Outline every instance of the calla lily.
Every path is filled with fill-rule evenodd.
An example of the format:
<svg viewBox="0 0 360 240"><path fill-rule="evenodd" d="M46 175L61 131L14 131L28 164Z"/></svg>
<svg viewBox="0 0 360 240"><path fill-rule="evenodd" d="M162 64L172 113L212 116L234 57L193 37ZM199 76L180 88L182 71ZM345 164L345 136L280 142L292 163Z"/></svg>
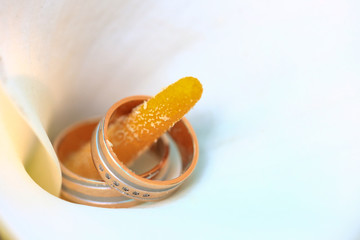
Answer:
<svg viewBox="0 0 360 240"><path fill-rule="evenodd" d="M355 2L335 0L325 4L321 1L176 1L72 1L68 0L48 1L3 0L0 9L0 233L2 237L25 239L119 238L142 239L168 238L175 239L353 239L359 237L360 196L359 105L360 100L358 26L360 8ZM102 116L113 103L124 97L141 94L152 95L176 80L189 75L199 78L204 87L203 99L188 116L197 133L201 151L198 165L191 179L175 194L163 201L140 205L130 209L104 209L70 203L58 197L61 186L61 172L51 141L65 127L77 121L96 116Z"/></svg>

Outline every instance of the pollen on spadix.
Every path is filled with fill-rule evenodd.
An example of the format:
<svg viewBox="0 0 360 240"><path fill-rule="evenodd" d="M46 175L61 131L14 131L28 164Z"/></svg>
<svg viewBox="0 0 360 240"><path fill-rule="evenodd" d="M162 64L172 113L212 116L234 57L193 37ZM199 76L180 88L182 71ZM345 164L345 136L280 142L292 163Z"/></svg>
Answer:
<svg viewBox="0 0 360 240"><path fill-rule="evenodd" d="M118 159L125 163L128 163L144 151L162 135L167 131L187 113L196 103L200 99L203 90L201 84L196 78L190 77L185 77L170 85L155 96L142 104L133 109L131 113L126 117L120 118L110 125L108 129L108 138L112 145L112 148Z"/></svg>

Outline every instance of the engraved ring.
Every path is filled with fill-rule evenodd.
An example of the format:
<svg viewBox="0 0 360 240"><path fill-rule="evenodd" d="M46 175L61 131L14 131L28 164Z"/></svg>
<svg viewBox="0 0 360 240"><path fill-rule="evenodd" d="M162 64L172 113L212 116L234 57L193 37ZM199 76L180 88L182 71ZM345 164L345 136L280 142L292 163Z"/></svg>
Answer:
<svg viewBox="0 0 360 240"><path fill-rule="evenodd" d="M150 98L147 96L132 96L119 101L112 106L106 114L104 118L100 121L93 134L91 142L91 148L94 164L103 180L109 184L110 186L129 198L141 201L154 201L162 199L168 196L172 193L188 178L195 168L198 158L198 142L194 131L188 121L184 118L175 124L167 133L175 143L179 151L181 158L181 174L177 178L162 181L158 180L147 179L137 175L132 171L123 163L119 160L109 144L107 133L108 126L118 118L122 116L130 113L132 109Z"/></svg>

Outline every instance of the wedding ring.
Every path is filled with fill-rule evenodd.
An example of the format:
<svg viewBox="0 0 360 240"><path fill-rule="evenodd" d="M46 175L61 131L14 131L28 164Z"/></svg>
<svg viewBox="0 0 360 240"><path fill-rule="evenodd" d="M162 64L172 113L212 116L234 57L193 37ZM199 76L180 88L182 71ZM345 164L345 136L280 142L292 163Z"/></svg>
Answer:
<svg viewBox="0 0 360 240"><path fill-rule="evenodd" d="M91 142L91 147L92 155L95 166L100 174L101 178L113 188L124 195L130 198L141 201L154 201L162 199L168 196L172 193L188 178L195 168L198 158L198 142L194 131L188 121L184 118L175 124L167 133L175 143L181 156L181 174L176 178L164 181L148 179L137 175L123 163L121 162L113 151L107 135L108 126L121 116L129 114L133 108L150 98L147 96L133 96L121 100L113 105L106 114L104 118L100 121L93 134Z"/></svg>
<svg viewBox="0 0 360 240"><path fill-rule="evenodd" d="M64 161L68 156L81 148L85 144L90 142L92 134L100 119L95 119L78 123L68 128L58 136L54 143L54 147L59 159L62 172L62 181L61 198L73 202L93 206L112 208L130 207L138 204L142 202L127 197L112 188L118 183L112 181L103 181L100 177L97 179L92 179L82 176L65 166ZM140 176L145 179L161 179L166 174L169 154L169 141L165 138L161 138L152 146L148 152L151 152L157 162L155 166L151 165L151 169L144 172ZM95 174L97 170L94 168ZM144 159L138 160L143 161Z"/></svg>

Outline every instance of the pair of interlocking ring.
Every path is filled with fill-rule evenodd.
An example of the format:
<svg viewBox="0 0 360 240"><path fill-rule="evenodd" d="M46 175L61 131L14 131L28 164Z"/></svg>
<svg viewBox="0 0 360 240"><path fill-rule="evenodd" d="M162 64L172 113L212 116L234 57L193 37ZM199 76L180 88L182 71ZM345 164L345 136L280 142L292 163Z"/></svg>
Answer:
<svg viewBox="0 0 360 240"><path fill-rule="evenodd" d="M169 156L169 141L166 135L164 135L148 149L157 157L157 164L144 172L140 174L136 173L126 165L119 160L112 150L107 134L108 126L122 116L129 114L133 108L146 101L149 97L145 96L134 96L123 99L116 103L109 109L104 118L100 120L91 120L79 123L65 130L54 142L54 147L59 159L61 167L63 180L62 185L61 197L66 200L77 203L94 206L115 208L124 207L129 207L145 201L156 201L165 198L175 191L190 175L193 171L196 165L198 157L198 145L195 133L188 121L184 118L179 121L169 130L167 134L176 145L181 159L181 172L179 176L171 179L167 179ZM102 180L91 179L80 175L65 166L62 161L70 154L76 151L89 140L91 145L91 154L94 165Z"/></svg>

